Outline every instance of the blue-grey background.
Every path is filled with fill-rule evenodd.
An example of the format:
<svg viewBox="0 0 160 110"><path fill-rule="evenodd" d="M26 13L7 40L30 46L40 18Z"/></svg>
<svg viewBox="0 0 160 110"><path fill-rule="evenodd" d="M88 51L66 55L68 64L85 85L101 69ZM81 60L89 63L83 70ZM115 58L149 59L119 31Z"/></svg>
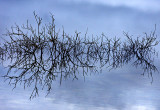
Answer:
<svg viewBox="0 0 160 110"><path fill-rule="evenodd" d="M147 75L143 76L141 74L143 71L139 68L135 68L130 65L125 65L124 67L114 70L110 71L104 67L102 73L98 74L92 73L85 77L85 82L83 75L79 75L78 80L72 81L72 77L62 83L61 87L58 80L53 83L53 88L50 94L45 98L46 91L40 90L40 96L30 101L29 98L32 88L23 89L23 86L17 86L17 88L12 91L13 87L8 85L3 78L0 78L0 110L51 110L53 109L58 110L102 110L159 110L160 108L160 75L156 73L153 74L154 80L151 85L151 79ZM0 0L0 36L5 37L1 34L5 34L6 28L9 29L12 25L16 24L20 25L26 23L27 18L34 26L35 20L34 21L33 11L43 18L43 23L46 24L50 22L50 13L54 14L56 27L61 30L63 26L65 31L65 32L73 36L75 31L81 32L81 37L85 34L88 28L88 36L92 36L101 35L103 32L107 37L112 38L116 36L125 39L123 31L127 32L134 37L143 36L145 32L149 33L154 30L155 23L157 27L156 33L159 40L160 38L160 0L99 0ZM1 65L0 68L0 76L4 75L6 72L8 70ZM156 57L155 62L159 70L160 67L159 64L160 59ZM155 50L160 51L160 46L157 46Z"/></svg>

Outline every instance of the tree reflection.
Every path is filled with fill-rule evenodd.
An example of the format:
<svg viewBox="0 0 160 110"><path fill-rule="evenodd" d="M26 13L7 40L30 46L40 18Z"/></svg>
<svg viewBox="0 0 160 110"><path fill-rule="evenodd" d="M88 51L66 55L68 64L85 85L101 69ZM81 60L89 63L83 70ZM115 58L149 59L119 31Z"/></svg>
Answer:
<svg viewBox="0 0 160 110"><path fill-rule="evenodd" d="M7 74L3 76L9 80L9 84L14 84L14 88L19 83L24 83L24 87L29 86L33 84L34 88L30 98L35 97L38 93L39 85L41 85L42 89L47 86L48 94L51 90L52 86L52 82L58 77L60 77L60 85L63 79L73 75L73 78L77 78L77 74L80 69L84 71L81 73L85 76L90 70L95 72L99 70L98 68L107 67L115 69L129 63L130 61L134 61L134 67L141 66L144 71L143 74L148 73L149 76L152 76L152 72L158 71L154 63L154 59L153 59L156 54L154 47L159 43L156 38L155 31L154 31L149 35L145 32L145 36L141 38L133 39L128 33L124 33L124 36L126 36L126 41L122 42L119 38L108 39L103 33L100 37L90 39L85 33L84 38L80 37L80 33L76 32L74 37L67 34L63 31L61 37L59 32L56 32L56 28L54 22L55 20L53 16L51 16L52 20L48 25L42 26L42 18L38 17L34 12L35 19L38 27L34 28L27 20L27 24L21 27L17 25L15 27L11 27L11 30L7 32L6 36L10 37L9 41L4 40L4 44L0 48L0 59L2 62L7 61L11 61L11 65L8 65L9 68ZM13 74L13 69L15 74Z"/></svg>

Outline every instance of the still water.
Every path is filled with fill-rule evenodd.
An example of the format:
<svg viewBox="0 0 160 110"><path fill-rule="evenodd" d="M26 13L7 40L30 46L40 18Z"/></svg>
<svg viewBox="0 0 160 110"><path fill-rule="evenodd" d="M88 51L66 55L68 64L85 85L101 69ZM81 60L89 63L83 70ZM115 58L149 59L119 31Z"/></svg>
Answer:
<svg viewBox="0 0 160 110"><path fill-rule="evenodd" d="M146 75L144 76L141 75L143 71L141 68L135 68L130 64L123 67L110 71L104 67L101 73L89 73L85 77L85 81L83 76L79 72L78 80L70 78L63 81L61 86L58 79L53 82L52 89L51 93L46 97L46 90L39 90L39 97L29 100L30 95L32 91L32 87L24 89L22 85L18 85L14 90L12 90L13 86L9 86L7 82L4 82L4 78L0 77L0 110L31 110L29 109L38 110L76 110L137 110L159 110L160 106L159 101L160 103L160 76L157 72L153 74L153 83L151 83L152 79ZM99 2L92 2L89 0L86 2L82 0L77 2L73 0L49 1L51 0L41 1L36 0L34 1L30 0L26 1L12 1L8 0L4 1L0 0L1 7L0 8L0 22L0 30L0 34L4 34L6 32L4 28L8 28L15 23L22 25L21 24L25 23L27 18L32 23L34 23L33 11L36 11L43 19L46 24L50 19L49 11L55 15L57 27L60 28L64 27L65 31L71 35L73 35L75 30L82 32L81 34L84 35L88 27L88 35L99 35L103 32L109 37L117 36L125 40L125 38L123 35L123 31L129 32L134 37L141 36L145 32L149 33L154 30L154 25L157 24L157 36L160 40L159 34L160 36L160 10L156 7L159 2L158 0L155 0L151 2L148 1L148 6L146 1L144 4L141 0L141 5L134 6L136 2L131 5L129 4L118 1L116 2L120 4L113 5L112 3L108 3L102 2L103 0ZM8 70L1 65L0 68L0 75L4 75L6 72ZM160 59L158 58L154 61L158 69L160 68L159 63ZM155 48L159 51L160 49L160 45Z"/></svg>

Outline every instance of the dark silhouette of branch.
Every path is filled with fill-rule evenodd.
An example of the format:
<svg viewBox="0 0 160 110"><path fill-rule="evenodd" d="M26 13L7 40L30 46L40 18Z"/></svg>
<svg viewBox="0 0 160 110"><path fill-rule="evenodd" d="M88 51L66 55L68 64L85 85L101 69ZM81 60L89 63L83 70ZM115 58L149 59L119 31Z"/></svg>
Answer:
<svg viewBox="0 0 160 110"><path fill-rule="evenodd" d="M114 69L122 66L129 63L130 61L134 60L134 66L141 66L144 71L143 75L147 72L150 77L154 71L158 71L154 63L154 59L153 59L156 54L154 47L159 43L156 38L155 31L149 35L145 32L145 37L134 39L127 33L123 33L126 38L126 42L121 42L120 38L109 39L103 34L99 37L90 39L86 37L87 34L82 38L78 32L75 32L75 36L73 37L70 36L63 31L61 37L59 32L56 32L55 20L52 14L51 17L51 21L48 25L42 26L42 19L34 13L34 16L36 21L37 27L35 28L30 24L29 24L27 19L27 24L22 26L15 25L15 27L11 27L10 32L8 29L6 36L10 36L10 40L5 42L0 48L0 59L2 62L7 61L11 61L11 65L8 65L8 72L4 77L9 80L9 84L14 84L14 88L19 83L24 83L24 88L29 86L34 85L33 91L31 94L30 99L38 95L39 84L42 88L47 87L48 94L51 90L53 81L58 77L60 77L60 85L62 82L62 80L70 76L77 79L79 78L76 75L80 67L83 71L83 75L87 74L89 70L92 71L97 72L98 68L107 67ZM12 74L14 70L15 74Z"/></svg>

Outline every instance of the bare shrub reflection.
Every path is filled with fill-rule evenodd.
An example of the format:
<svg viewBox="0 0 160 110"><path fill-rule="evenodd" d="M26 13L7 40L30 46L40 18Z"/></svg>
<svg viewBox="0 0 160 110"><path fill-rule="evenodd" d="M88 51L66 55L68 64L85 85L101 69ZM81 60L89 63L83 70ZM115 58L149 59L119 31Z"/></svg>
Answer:
<svg viewBox="0 0 160 110"><path fill-rule="evenodd" d="M11 65L8 65L9 68L7 74L3 76L9 80L9 84L14 84L14 88L19 83L24 83L24 88L29 86L34 85L34 89L30 97L30 99L38 95L39 84L42 88L47 87L48 93L51 91L53 81L58 77L60 77L60 85L62 80L70 76L77 79L77 74L80 68L84 71L81 73L85 76L88 72L88 70L96 72L100 68L104 67L108 67L111 69L117 68L129 63L130 61L134 60L134 66L141 66L144 71L143 75L147 72L149 76L152 76L152 72L158 71L154 63L154 59L153 59L156 54L154 47L159 43L156 38L155 31L149 35L145 32L145 36L141 38L133 39L128 33L124 33L124 36L126 36L126 41L121 43L120 39L115 38L111 39L107 38L103 33L100 37L90 39L86 34L82 37L80 37L80 33L76 32L74 37L70 36L63 31L61 37L59 32L56 32L56 28L54 22L55 20L53 16L51 16L52 20L48 25L42 26L42 18L39 17L34 13L35 18L37 26L35 29L27 20L27 24L21 27L17 25L15 27L11 27L11 30L7 32L6 36L10 36L10 40L4 42L3 46L0 47L0 59L2 62L7 61L11 61Z"/></svg>

